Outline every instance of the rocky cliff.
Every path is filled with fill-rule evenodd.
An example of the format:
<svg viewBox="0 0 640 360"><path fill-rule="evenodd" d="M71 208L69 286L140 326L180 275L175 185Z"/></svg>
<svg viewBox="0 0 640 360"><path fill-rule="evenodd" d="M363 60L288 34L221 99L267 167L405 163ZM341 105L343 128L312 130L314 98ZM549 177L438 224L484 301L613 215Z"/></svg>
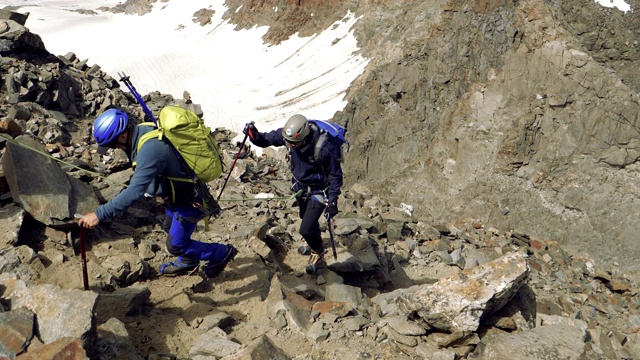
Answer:
<svg viewBox="0 0 640 360"><path fill-rule="evenodd" d="M638 203L639 114L638 45L640 14L601 6L593 1L429 1L375 2L289 1L231 2L228 16L242 28L255 24L270 25L264 41L276 43L298 31L302 35L318 31L350 11L361 17L354 29L364 55L372 60L366 70L350 87L347 107L333 118L346 126L352 150L347 157L347 185L362 181L393 201L413 204L417 216L443 222L469 216L503 228L526 231L589 252L603 262L616 261L633 273L640 274L636 259L640 254L635 235L640 231ZM628 1L633 10L638 1Z"/></svg>
<svg viewBox="0 0 640 360"><path fill-rule="evenodd" d="M414 204L417 214L440 222L470 216L506 229L519 229L581 249L586 249L603 262L614 260L638 274L638 193L639 124L638 71L638 13L608 9L589 1L550 2L546 1L496 2L473 1L425 2L416 1L391 4L363 14L356 31L365 52L376 60L353 86L349 105L335 118L347 125L353 151L347 157L349 183L364 181L380 193L399 201Z"/></svg>
<svg viewBox="0 0 640 360"><path fill-rule="evenodd" d="M241 253L219 277L209 280L196 273L176 278L159 277L156 268L172 257L163 249L166 236L159 226L163 216L160 200L142 201L120 217L87 234L89 291L82 291L77 228L73 227L73 214L116 195L132 173L122 152L98 155L88 130L95 115L114 104L127 109L135 119L143 118L139 107L111 76L71 54L50 55L39 37L0 11L0 124L3 174L0 178L0 290L0 356L22 359L50 358L62 354L75 359L198 359L202 358L249 359L419 358L442 359L550 358L555 359L633 359L640 355L640 303L634 259L639 251L633 242L637 214L638 104L636 72L638 16L584 2L264 1L230 1L227 17L242 27L270 25L264 41L276 43L293 34L312 35L352 11L361 17L354 29L370 65L348 90L349 105L333 117L347 126L351 148L344 165L347 181L334 227L337 254L315 278L299 272L307 259L297 255L299 219L291 200L285 154L269 151L262 157L238 150L227 130L217 134L230 165L237 152L239 159L225 194L224 211L213 229L198 228L195 238L237 245ZM153 112L173 102L198 112L198 105L154 92L144 96ZM153 0L130 1L108 10L144 14ZM194 23L207 24L207 8L194 15ZM39 149L40 156L23 150L24 145ZM323 236L328 240L327 224L322 222ZM223 180L210 184L218 192Z"/></svg>

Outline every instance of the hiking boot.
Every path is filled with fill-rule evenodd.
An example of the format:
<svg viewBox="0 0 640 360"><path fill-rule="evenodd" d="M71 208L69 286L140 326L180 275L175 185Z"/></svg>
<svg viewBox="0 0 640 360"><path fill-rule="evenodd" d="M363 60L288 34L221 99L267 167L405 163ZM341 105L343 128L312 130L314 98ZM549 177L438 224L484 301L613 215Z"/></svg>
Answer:
<svg viewBox="0 0 640 360"><path fill-rule="evenodd" d="M199 265L199 262L185 262L182 257L178 257L177 260L167 263L162 264L160 268L160 273L163 275L172 277L189 273L195 271Z"/></svg>
<svg viewBox="0 0 640 360"><path fill-rule="evenodd" d="M324 256L326 252L324 249L320 252L318 252L311 250L310 251L310 256L308 264L305 268L306 273L312 275L316 273L318 269L324 265L323 256Z"/></svg>
<svg viewBox="0 0 640 360"><path fill-rule="evenodd" d="M300 255L310 255L312 251L311 248L307 245L301 245L303 246L299 246L297 250Z"/></svg>
<svg viewBox="0 0 640 360"><path fill-rule="evenodd" d="M227 249L222 261L214 263L210 260L204 270L206 275L210 278L214 277L223 271L227 264L236 256L238 252L236 248L231 245L226 245Z"/></svg>

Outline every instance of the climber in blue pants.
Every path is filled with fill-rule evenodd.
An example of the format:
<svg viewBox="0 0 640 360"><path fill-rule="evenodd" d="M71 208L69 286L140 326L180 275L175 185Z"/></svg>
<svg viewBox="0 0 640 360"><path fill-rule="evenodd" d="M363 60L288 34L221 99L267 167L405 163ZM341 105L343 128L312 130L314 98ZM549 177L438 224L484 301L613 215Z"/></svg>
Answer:
<svg viewBox="0 0 640 360"><path fill-rule="evenodd" d="M205 273L209 278L219 274L236 255L237 251L234 246L215 243L205 243L191 239L197 223L204 215L197 204L202 203L196 194L193 183L173 180L188 177L180 161L168 142L155 138L148 139L138 150L136 145L143 134L154 129L150 126L134 125L129 122L127 113L116 108L105 111L97 117L93 125L93 136L101 151L110 148L123 149L136 168L128 186L114 198L97 208L95 212L84 215L79 221L80 227L93 228L103 221L114 217L125 210L148 194L152 196L162 196L165 201L167 220L164 225L168 226L167 249L171 255L177 256L176 260L163 264L160 268L160 273L167 276L173 276L190 273L196 269L201 261L206 261Z"/></svg>
<svg viewBox="0 0 640 360"><path fill-rule="evenodd" d="M166 212L167 222L169 222L168 235L166 243L167 249L172 255L179 255L177 260L162 265L160 269L161 273L168 275L172 275L178 272L182 273L191 271L197 267L199 259L211 259L208 265L205 269L206 274L211 278L222 271L227 263L226 258L231 255L235 256L235 250L230 252L230 247L215 243L204 243L190 239L195 230L197 222L203 217L201 211L190 204L184 204L171 207L167 207Z"/></svg>

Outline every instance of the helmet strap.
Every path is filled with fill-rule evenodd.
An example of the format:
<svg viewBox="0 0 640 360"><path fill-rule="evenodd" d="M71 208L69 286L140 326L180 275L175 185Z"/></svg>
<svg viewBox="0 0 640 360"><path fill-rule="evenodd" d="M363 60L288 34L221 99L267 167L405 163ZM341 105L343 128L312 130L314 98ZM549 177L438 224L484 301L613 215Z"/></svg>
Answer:
<svg viewBox="0 0 640 360"><path fill-rule="evenodd" d="M128 126L127 133L127 137L125 141L126 142L125 147L126 145L125 152L130 159L132 151L133 131L133 127L130 123Z"/></svg>
<svg viewBox="0 0 640 360"><path fill-rule="evenodd" d="M298 150L302 153L306 153L309 149L313 147L314 146L310 146L311 144L315 144L315 139L317 134L313 128L310 128L310 133L301 141L302 143L298 148Z"/></svg>

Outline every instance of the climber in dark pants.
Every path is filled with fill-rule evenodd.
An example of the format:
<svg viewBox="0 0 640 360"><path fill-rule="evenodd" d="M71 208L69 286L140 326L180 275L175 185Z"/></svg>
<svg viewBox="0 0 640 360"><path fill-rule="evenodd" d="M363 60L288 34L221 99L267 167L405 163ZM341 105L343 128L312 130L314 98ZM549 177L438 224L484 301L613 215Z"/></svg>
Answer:
<svg viewBox="0 0 640 360"><path fill-rule="evenodd" d="M316 125L310 122L302 115L293 115L283 127L267 133L260 133L252 122L245 126L244 133L248 135L252 143L259 147L278 146L287 146L289 150L292 175L292 190L297 193L297 202L300 208L300 215L302 222L300 228L300 233L308 245L302 246L297 250L304 255L311 255L305 270L308 274L315 274L325 254L319 223L319 219L323 211L333 218L338 212L337 203L343 183L343 176L340 159L341 155L341 144L329 137L323 142L316 160L314 152L316 144L320 136L320 131Z"/></svg>

